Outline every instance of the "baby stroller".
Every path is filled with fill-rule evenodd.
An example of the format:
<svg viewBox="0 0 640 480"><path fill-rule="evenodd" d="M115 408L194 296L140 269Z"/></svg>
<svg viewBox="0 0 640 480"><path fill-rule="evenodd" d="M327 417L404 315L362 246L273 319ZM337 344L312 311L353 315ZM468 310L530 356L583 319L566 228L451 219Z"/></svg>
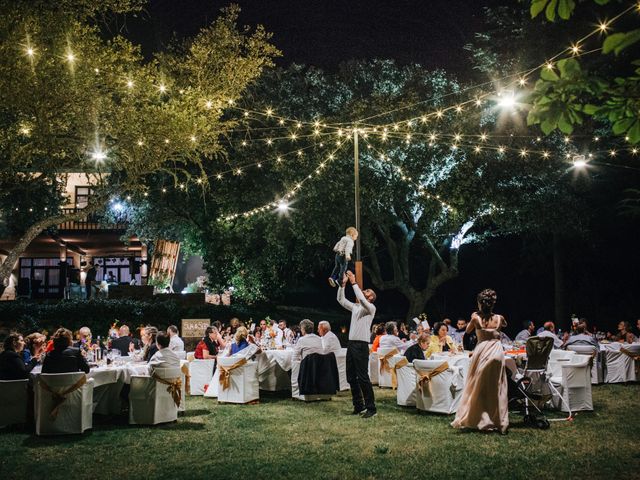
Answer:
<svg viewBox="0 0 640 480"><path fill-rule="evenodd" d="M524 415L523 420L526 426L543 429L549 429L550 423L543 412L544 405L551 399L553 386L550 382L546 371L550 354L553 348L553 339L549 337L542 337L533 336L528 339L526 344L527 360L522 376L515 382L508 374L508 387L509 405L519 407Z"/></svg>

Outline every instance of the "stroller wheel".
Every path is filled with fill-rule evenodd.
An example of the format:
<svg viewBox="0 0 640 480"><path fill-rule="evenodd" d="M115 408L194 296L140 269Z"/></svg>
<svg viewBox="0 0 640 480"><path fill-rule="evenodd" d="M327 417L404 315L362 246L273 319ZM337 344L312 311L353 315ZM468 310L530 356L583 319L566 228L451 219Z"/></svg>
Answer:
<svg viewBox="0 0 640 480"><path fill-rule="evenodd" d="M545 418L540 418L542 419L537 419L536 424L537 428L544 430L548 429L550 426L550 422Z"/></svg>
<svg viewBox="0 0 640 480"><path fill-rule="evenodd" d="M530 414L529 415L525 415L523 419L524 424L528 426L535 427L537 426L537 420L535 416Z"/></svg>

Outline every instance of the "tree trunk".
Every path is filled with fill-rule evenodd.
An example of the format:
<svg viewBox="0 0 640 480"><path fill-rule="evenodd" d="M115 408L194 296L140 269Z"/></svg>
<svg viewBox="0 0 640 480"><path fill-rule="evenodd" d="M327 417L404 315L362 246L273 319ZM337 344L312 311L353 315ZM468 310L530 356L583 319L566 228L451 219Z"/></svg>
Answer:
<svg viewBox="0 0 640 480"><path fill-rule="evenodd" d="M409 307L405 319L409 322L414 318L419 316L424 310L426 304L432 297L434 292L428 289L420 291L415 291L411 294L404 293L405 297L409 300Z"/></svg>
<svg viewBox="0 0 640 480"><path fill-rule="evenodd" d="M0 266L0 283L4 286L8 285L9 279L14 266L20 257L25 251L33 240L45 229L61 224L67 221L72 221L80 219L98 210L99 205L90 205L85 208L77 211L71 214L60 214L40 220L31 226L16 243L10 251Z"/></svg>
<svg viewBox="0 0 640 480"><path fill-rule="evenodd" d="M555 322L556 328L561 328L566 327L565 322L567 317L566 313L565 296L564 260L564 251L561 237L558 233L554 233L552 242L553 246L554 289L554 304Z"/></svg>

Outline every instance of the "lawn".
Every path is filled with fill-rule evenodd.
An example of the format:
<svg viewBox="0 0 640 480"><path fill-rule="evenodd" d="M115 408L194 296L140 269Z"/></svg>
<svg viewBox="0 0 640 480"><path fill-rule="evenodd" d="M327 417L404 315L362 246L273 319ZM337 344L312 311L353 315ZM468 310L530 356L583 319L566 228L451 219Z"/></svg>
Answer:
<svg viewBox="0 0 640 480"><path fill-rule="evenodd" d="M192 396L188 400L186 414L173 424L153 427L129 427L125 418L94 418L94 429L81 436L41 438L26 430L14 429L0 431L0 479L143 478L268 478L272 479L295 478L501 478L505 479L572 478L640 478L640 417L637 413L640 396L640 384L599 386L593 390L595 413L579 413L573 422L556 422L546 431L524 428L519 413L511 413L511 428L508 435L456 431L449 426L452 417L421 413L396 406L394 392L375 388L380 414L369 421L348 415L351 409L349 396L344 393L332 401L306 404L282 396L264 395L259 405L218 405L215 400Z"/></svg>

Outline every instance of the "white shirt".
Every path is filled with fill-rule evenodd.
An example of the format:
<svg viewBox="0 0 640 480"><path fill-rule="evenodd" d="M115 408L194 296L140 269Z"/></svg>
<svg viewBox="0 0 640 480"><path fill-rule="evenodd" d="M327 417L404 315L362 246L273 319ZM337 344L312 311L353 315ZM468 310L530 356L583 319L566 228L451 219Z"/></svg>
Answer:
<svg viewBox="0 0 640 480"><path fill-rule="evenodd" d="M292 361L300 361L310 354L316 353L321 354L325 354L323 347L322 341L320 337L314 334L305 334L298 340L294 347Z"/></svg>
<svg viewBox="0 0 640 480"><path fill-rule="evenodd" d="M352 286L357 299L360 303L356 304L349 301L345 298L345 290L342 286L338 288L337 297L337 301L346 309L352 312L349 333L349 341L362 341L368 344L370 340L371 325L377 308L367 300L357 284Z"/></svg>
<svg viewBox="0 0 640 480"><path fill-rule="evenodd" d="M328 353L340 351L342 347L338 338L332 331L327 331L325 335L321 337L321 339L323 346L324 353Z"/></svg>
<svg viewBox="0 0 640 480"><path fill-rule="evenodd" d="M381 336L379 344L379 349L384 348L392 349L393 348L397 348L401 353L407 348L407 344L404 342L396 335L385 334Z"/></svg>
<svg viewBox="0 0 640 480"><path fill-rule="evenodd" d="M169 349L174 352L179 352L184 351L184 342L177 334L170 337Z"/></svg>
<svg viewBox="0 0 640 480"><path fill-rule="evenodd" d="M553 338L554 346L554 348L560 348L562 345L562 341L558 338L556 334L552 332L547 330L543 330L542 332L538 333L538 335L537 336L542 338L545 337L549 337Z"/></svg>
<svg viewBox="0 0 640 480"><path fill-rule="evenodd" d="M451 334L450 335L454 341L455 342L459 344L463 344L463 339L465 332L465 330L459 331L457 329Z"/></svg>
<svg viewBox="0 0 640 480"><path fill-rule="evenodd" d="M565 346L574 345L587 345L591 346L598 347L599 345L597 341L593 336L586 334L577 334L570 336L565 345Z"/></svg>
<svg viewBox="0 0 640 480"><path fill-rule="evenodd" d="M350 257L354 246L354 240L349 235L345 235L334 245L333 251L337 253L343 254L347 257Z"/></svg>
<svg viewBox="0 0 640 480"><path fill-rule="evenodd" d="M278 327L276 325L275 329L275 333L276 335L274 341L275 339L275 344L278 348L279 347L283 345L283 340L284 334L282 330Z"/></svg>
<svg viewBox="0 0 640 480"><path fill-rule="evenodd" d="M524 329L517 334L515 338L515 341L524 341L526 342L531 335L528 329Z"/></svg>
<svg viewBox="0 0 640 480"><path fill-rule="evenodd" d="M180 358L172 351L167 347L159 350L153 355L149 361L149 369L150 375L153 375L154 371L159 368L163 369L173 367L180 367Z"/></svg>
<svg viewBox="0 0 640 480"><path fill-rule="evenodd" d="M285 326L285 329L280 331L284 332L283 333L283 342L289 344L293 343L292 341L294 337L293 331L289 328Z"/></svg>

